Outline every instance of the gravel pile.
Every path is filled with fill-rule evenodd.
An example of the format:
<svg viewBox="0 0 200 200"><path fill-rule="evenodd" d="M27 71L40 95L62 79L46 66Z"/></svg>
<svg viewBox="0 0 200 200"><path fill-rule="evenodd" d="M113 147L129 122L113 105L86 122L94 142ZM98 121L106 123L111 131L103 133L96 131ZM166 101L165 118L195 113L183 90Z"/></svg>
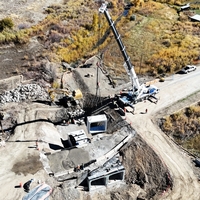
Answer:
<svg viewBox="0 0 200 200"><path fill-rule="evenodd" d="M0 95L0 104L3 104L11 102L19 102L27 100L41 100L46 101L44 100L49 100L49 96L47 92L42 87L37 84L25 84L27 85L23 85L16 87L18 88L12 89L14 90L7 91Z"/></svg>

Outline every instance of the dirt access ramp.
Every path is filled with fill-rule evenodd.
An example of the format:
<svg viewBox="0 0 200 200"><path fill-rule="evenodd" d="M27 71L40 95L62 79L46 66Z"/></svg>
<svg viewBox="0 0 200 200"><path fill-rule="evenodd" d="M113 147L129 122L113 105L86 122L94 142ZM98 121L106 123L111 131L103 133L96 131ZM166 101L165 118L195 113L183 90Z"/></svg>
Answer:
<svg viewBox="0 0 200 200"><path fill-rule="evenodd" d="M59 107L36 103L27 103L15 103L5 104L3 107L4 110L10 109L14 111L13 116L10 113L6 112L5 119L9 118L10 115L15 119L18 126L15 127L14 133L6 143L5 147L0 147L0 162L1 166L0 171L0 181L1 195L0 199L12 200L15 199L22 199L25 194L24 189L19 187L20 183L24 184L24 183L33 178L34 180L33 184L31 184L31 189L38 185L38 182L45 182L54 187L57 183L47 174L41 161L41 157L42 153L47 146L49 150L48 141L55 143L61 146L60 138L58 139L57 135L58 133L53 124L44 120L52 119L54 122L56 114L61 110ZM36 141L41 138L43 142L38 142L38 150L36 147Z"/></svg>

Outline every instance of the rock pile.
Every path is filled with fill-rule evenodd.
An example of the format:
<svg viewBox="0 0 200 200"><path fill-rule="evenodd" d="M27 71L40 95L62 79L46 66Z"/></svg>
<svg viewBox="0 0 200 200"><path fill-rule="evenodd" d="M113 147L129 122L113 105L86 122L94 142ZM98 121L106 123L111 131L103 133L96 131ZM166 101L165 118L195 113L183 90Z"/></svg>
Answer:
<svg viewBox="0 0 200 200"><path fill-rule="evenodd" d="M80 118L84 116L85 112L83 109L78 109L72 112L68 112L69 117L72 118Z"/></svg>
<svg viewBox="0 0 200 200"><path fill-rule="evenodd" d="M0 104L3 104L11 102L19 102L27 100L49 100L49 96L47 92L41 86L37 84L28 84L24 85L21 85L14 89L9 91L6 91L0 95Z"/></svg>

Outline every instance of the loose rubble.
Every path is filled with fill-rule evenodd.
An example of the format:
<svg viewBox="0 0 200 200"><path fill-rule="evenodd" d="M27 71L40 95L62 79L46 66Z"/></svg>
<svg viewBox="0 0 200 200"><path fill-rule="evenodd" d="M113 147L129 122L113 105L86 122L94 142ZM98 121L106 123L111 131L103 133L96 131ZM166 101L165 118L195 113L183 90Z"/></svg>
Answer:
<svg viewBox="0 0 200 200"><path fill-rule="evenodd" d="M21 102L27 100L49 100L49 96L47 92L41 86L37 84L27 84L25 85L21 85L14 89L9 91L5 91L4 93L0 95L0 104L3 104L11 102Z"/></svg>

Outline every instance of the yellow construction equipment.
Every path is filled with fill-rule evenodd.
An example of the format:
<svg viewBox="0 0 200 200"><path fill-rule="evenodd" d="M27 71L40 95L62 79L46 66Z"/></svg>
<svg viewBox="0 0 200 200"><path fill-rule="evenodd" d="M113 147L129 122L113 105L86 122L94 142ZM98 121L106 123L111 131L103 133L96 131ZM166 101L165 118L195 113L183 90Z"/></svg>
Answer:
<svg viewBox="0 0 200 200"><path fill-rule="evenodd" d="M76 100L79 100L83 98L83 97L82 93L80 89L75 90L71 92L67 89L58 89L50 88L48 92L49 92L49 95L52 101L54 101L61 95L63 95L67 97L73 97L75 101Z"/></svg>

